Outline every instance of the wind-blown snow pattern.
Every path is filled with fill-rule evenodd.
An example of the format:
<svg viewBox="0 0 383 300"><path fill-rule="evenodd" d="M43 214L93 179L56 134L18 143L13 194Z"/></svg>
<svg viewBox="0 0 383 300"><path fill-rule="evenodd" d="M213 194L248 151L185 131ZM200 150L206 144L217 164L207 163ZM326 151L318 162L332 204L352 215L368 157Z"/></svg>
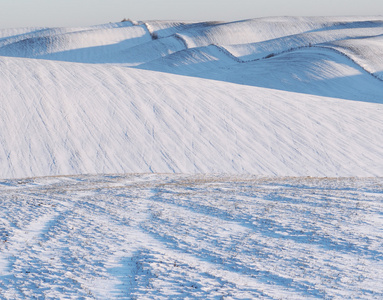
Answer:
<svg viewBox="0 0 383 300"><path fill-rule="evenodd" d="M136 298L264 298L268 299L347 298L383 298L381 217L383 160L383 17L286 17L254 19L232 22L130 21L79 28L38 28L0 29L0 175L3 179L0 197L0 299L47 298L131 299Z"/></svg>
<svg viewBox="0 0 383 300"><path fill-rule="evenodd" d="M142 174L136 175L51 177L20 180L4 180L0 182L0 220L4 221L0 238L0 295L6 299L43 298L50 299L74 298L97 299L207 299L379 299L383 297L382 230L383 220L381 215L383 190L380 179L359 179L269 178Z"/></svg>

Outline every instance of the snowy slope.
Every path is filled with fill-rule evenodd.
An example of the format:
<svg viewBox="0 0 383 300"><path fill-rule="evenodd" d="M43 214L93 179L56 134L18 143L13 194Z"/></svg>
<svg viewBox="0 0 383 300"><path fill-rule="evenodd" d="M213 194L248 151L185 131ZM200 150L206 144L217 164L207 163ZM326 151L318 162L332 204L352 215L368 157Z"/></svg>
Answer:
<svg viewBox="0 0 383 300"><path fill-rule="evenodd" d="M323 28L290 35L283 36L279 38L271 39L255 43L224 45L225 48L234 55L244 61L249 61L262 58L272 53L277 54L291 49L295 49L301 47L306 47L310 45L319 45L328 42L333 42L351 39L362 39L366 37L377 36L381 35L383 32L383 20L378 20L373 21L356 22L346 22L340 25L334 25L328 24Z"/></svg>
<svg viewBox="0 0 383 300"><path fill-rule="evenodd" d="M383 176L383 150L382 120L383 86L379 77L382 46L383 21L381 17L296 18L284 17L256 19L226 23L221 22L133 21L106 24L84 28L53 28L1 30L0 57L1 140L0 158L2 165L0 177L14 177L93 173L160 172L185 173L245 173L271 175L318 176ZM365 51L364 40L375 46ZM147 70L134 70L127 65Z"/></svg>
<svg viewBox="0 0 383 300"><path fill-rule="evenodd" d="M246 173L272 175L351 176L382 176L383 139L381 114L383 108L381 104L319 97L314 95L293 93L161 73L123 68L52 62L26 59L2 58L0 62L1 78L0 98L4 99L1 103L1 158L4 166L1 170L1 177L23 177L27 176L94 173L168 172L185 173Z"/></svg>
<svg viewBox="0 0 383 300"><path fill-rule="evenodd" d="M32 33L0 40L0 55L37 58L56 60L84 62L91 62L95 63L101 60L106 59L112 55L111 51L117 53L122 50L151 40L151 36L144 25L138 26L134 26L129 22L105 25L101 27L82 29L67 32L60 29L50 29L44 30L37 35Z"/></svg>
<svg viewBox="0 0 383 300"><path fill-rule="evenodd" d="M96 63L124 63L128 65L137 65L170 55L178 51L215 45L221 47L227 51L245 61L264 57L271 53L278 53L293 48L353 38L377 36L383 34L382 17L339 17L315 18L279 17L255 19L227 23L217 22L200 22L194 23L166 21L127 22L113 23L85 28L49 28L37 30L0 30L0 55L36 58L77 62ZM174 48L175 40L182 44Z"/></svg>
<svg viewBox="0 0 383 300"><path fill-rule="evenodd" d="M221 43L212 40L200 46L197 47L198 42L190 42L190 39L198 41L201 39L202 32L192 32L189 39L185 38L185 33L178 34L185 42L185 48L176 52L172 52L167 55L162 55L156 59L150 60L144 63L138 64L139 68L187 75L200 76L210 69L225 69L236 63L246 63L259 60L291 51L298 50L304 47L315 46L322 47L331 43L354 40L363 42L367 37L379 38L383 33L383 21L364 21L362 22L347 22L343 24L335 26L331 26L327 23L327 27L275 38L271 35L266 35L265 39L255 43L250 43L244 42L240 44L224 44L224 42L230 43L235 41L236 34L232 33L231 38ZM372 59L371 64L375 65L375 60L380 59L380 52L383 48L380 44L376 44L375 52L370 55ZM241 25L241 33L246 28L250 28L253 32L248 32L246 36L260 37L253 27ZM280 23L289 28L290 24L283 22L284 20L277 19L277 24ZM298 19L294 19L296 24L305 23ZM226 27L231 28L226 24L220 26ZM268 27L269 32L275 32ZM259 28L268 28L265 25ZM364 52L362 47L359 52ZM321 23L315 24L319 27ZM312 23L309 23L313 29ZM221 37L223 35L215 34ZM364 47L369 48L366 44Z"/></svg>
<svg viewBox="0 0 383 300"><path fill-rule="evenodd" d="M352 58L355 62L359 64L368 71L372 73L379 78L383 80L383 34L377 36L361 38L362 39L354 39L338 41L330 43L327 45L325 45L337 50Z"/></svg>
<svg viewBox="0 0 383 300"><path fill-rule="evenodd" d="M357 64L351 59L337 52L325 48L312 46L291 51L262 60L251 62L244 64L239 63L228 65L224 68L212 68L203 72L191 73L195 76L253 86L264 87L273 89L289 91L306 94L311 94L328 97L352 100L373 102L383 104L383 82L370 73L364 68ZM182 74L190 71L185 67L172 68Z"/></svg>

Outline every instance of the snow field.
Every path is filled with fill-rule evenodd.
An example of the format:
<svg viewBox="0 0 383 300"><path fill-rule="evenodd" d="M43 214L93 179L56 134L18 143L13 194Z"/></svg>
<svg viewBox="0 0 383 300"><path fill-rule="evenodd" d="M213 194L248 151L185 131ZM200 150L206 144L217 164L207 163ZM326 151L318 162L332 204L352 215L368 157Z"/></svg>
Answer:
<svg viewBox="0 0 383 300"><path fill-rule="evenodd" d="M382 180L378 178L357 179L353 178L322 179L312 178L279 178L167 175L118 175L34 178L22 180L6 180L1 181L0 212L1 231L0 236L0 294L6 299L38 297L51 298L79 298L139 299L198 298L215 298L224 297L236 299L263 298L279 299L354 298L379 298L383 296L383 266L379 259L382 255Z"/></svg>

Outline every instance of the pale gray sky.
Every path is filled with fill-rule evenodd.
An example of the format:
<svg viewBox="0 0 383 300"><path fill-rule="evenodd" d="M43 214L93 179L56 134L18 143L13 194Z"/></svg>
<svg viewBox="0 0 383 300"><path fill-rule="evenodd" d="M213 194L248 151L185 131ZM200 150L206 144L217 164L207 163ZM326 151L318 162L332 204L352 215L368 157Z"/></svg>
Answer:
<svg viewBox="0 0 383 300"><path fill-rule="evenodd" d="M116 22L126 17L135 20L151 20L156 19L179 20L217 20L228 21L269 16L317 16L322 15L326 16L353 15L383 15L383 0L246 0L126 0L0 0L0 28L44 26L50 27L57 26L74 26L93 25L111 22Z"/></svg>

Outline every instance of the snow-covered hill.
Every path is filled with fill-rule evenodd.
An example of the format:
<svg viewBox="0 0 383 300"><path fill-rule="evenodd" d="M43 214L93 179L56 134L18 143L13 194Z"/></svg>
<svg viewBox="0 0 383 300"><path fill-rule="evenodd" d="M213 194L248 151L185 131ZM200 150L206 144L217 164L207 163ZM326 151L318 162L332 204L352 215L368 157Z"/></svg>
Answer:
<svg viewBox="0 0 383 300"><path fill-rule="evenodd" d="M269 175L320 176L382 176L383 139L382 130L383 89L381 94L376 89L380 82L369 75L356 73L355 77L364 76L371 81L370 94L359 94L363 101L354 101L320 97L306 93L293 93L272 89L238 85L215 81L118 67L54 62L15 58L1 58L1 106L0 115L2 143L1 154L3 165L1 177L15 177L94 173L170 172L181 173L245 173ZM347 87L337 84L337 88L343 88L346 97Z"/></svg>
<svg viewBox="0 0 383 300"><path fill-rule="evenodd" d="M310 176L383 176L383 123L382 119L383 84L379 76L383 28L382 18L267 18L228 23L211 22L196 23L155 21L114 23L85 28L73 28L2 30L0 44L0 82L1 162L0 178L96 173L166 172L185 173L214 173ZM364 51L366 39L374 46ZM147 70L134 70L127 65Z"/></svg>

